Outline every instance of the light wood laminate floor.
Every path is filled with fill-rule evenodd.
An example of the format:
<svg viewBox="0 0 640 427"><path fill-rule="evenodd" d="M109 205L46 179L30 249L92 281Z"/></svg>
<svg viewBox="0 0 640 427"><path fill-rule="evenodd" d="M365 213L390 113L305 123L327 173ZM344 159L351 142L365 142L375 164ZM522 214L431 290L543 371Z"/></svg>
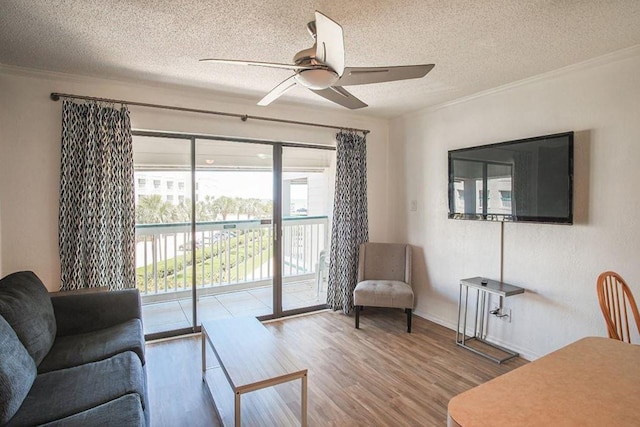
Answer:
<svg viewBox="0 0 640 427"><path fill-rule="evenodd" d="M517 358L499 365L455 345L454 331L414 316L412 334L406 334L406 319L402 310L366 308L361 317L361 330L354 329L354 317L328 311L270 322L265 326L288 347L309 370L308 383L309 400L308 405L309 426L446 426L446 404L451 397L526 363L523 359ZM215 410L201 378L201 341L198 335L147 344L147 366L152 426L218 426ZM299 384L281 387L278 391L293 408L299 407Z"/></svg>

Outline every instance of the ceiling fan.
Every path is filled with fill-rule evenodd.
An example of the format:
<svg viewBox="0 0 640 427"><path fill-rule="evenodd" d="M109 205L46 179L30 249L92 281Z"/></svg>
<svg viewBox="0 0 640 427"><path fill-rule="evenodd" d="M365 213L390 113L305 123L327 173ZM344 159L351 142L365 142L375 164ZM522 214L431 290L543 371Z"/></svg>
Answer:
<svg viewBox="0 0 640 427"><path fill-rule="evenodd" d="M384 67L345 67L345 59L343 31L340 25L320 12L315 11L315 20L308 23L307 28L315 42L311 48L300 51L293 58L294 64L289 64L223 59L201 59L202 62L249 65L292 70L295 74L280 83L257 103L262 106L268 105L298 84L333 102L350 109L356 109L368 106L342 87L345 86L376 83L419 78L424 77L435 65L430 64Z"/></svg>

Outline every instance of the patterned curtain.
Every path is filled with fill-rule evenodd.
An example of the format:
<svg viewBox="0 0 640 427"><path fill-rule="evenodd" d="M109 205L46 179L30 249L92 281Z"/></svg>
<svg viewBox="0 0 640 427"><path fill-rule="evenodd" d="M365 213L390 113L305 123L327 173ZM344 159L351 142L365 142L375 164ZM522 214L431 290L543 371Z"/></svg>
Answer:
<svg viewBox="0 0 640 427"><path fill-rule="evenodd" d="M59 225L59 244L62 272L62 290L69 290L94 287L106 287L111 290L135 287L135 229L133 151L129 110L125 107L118 109L113 106L95 103L80 104L65 99L62 110L62 144Z"/></svg>
<svg viewBox="0 0 640 427"><path fill-rule="evenodd" d="M346 132L342 131L336 135L337 143L337 163L331 243L327 302L329 307L335 310L341 310L346 314L350 313L353 307L353 293L357 279L359 245L368 241L368 224L366 162L366 136L361 136L354 132Z"/></svg>

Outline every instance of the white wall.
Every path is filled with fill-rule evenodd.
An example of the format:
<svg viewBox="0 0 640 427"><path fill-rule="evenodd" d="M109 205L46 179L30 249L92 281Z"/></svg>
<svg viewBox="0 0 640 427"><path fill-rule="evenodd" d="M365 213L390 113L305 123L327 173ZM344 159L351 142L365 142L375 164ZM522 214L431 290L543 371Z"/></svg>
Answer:
<svg viewBox="0 0 640 427"><path fill-rule="evenodd" d="M452 328L456 326L459 279L478 275L498 279L500 274L500 223L447 220L447 150L571 130L575 131L575 224L570 226L518 223L505 223L504 228L504 281L525 287L528 293L506 299L505 305L512 309L512 324L491 318L488 335L532 359L544 355L581 337L591 335L607 336L595 289L597 274L609 269L619 272L629 283L635 295L640 296L640 193L636 189L640 176L640 48L636 47L582 64L445 105L395 119L390 125L390 218L397 218L392 225L392 239L409 242L417 247L414 274L418 314ZM418 212L410 212L410 200L418 200Z"/></svg>
<svg viewBox="0 0 640 427"><path fill-rule="evenodd" d="M275 104L267 108L256 107L254 100L224 97L200 90L122 82L32 71L0 65L0 231L0 277L15 271L26 269L35 271L51 291L60 287L60 264L57 241L61 123L61 102L54 102L49 99L50 92L69 93L212 110L369 129L368 142L370 229L372 239L384 240L388 239L388 223L386 204L388 121L333 109L289 107ZM335 130L253 121L243 122L237 119L136 107L131 107L132 127L139 129L178 131L328 144L334 144Z"/></svg>

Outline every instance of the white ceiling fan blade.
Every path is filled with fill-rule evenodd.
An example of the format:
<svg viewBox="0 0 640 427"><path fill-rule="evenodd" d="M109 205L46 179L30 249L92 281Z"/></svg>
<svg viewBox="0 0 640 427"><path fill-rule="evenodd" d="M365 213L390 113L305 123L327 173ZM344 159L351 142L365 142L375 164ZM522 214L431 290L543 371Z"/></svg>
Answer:
<svg viewBox="0 0 640 427"><path fill-rule="evenodd" d="M345 66L345 54L343 32L342 27L337 23L316 10L315 14L316 36L316 58L333 69L341 77Z"/></svg>
<svg viewBox="0 0 640 427"><path fill-rule="evenodd" d="M357 109L367 107L367 104L366 104L341 87L332 86L326 89L318 90L311 90L315 93L333 102L350 109Z"/></svg>
<svg viewBox="0 0 640 427"><path fill-rule="evenodd" d="M274 88L264 97L259 101L257 105L262 106L267 106L285 93L296 85L295 75L288 78L279 84Z"/></svg>
<svg viewBox="0 0 640 427"><path fill-rule="evenodd" d="M423 77L434 68L434 64L423 64L421 65L398 66L386 67L346 67L341 77L336 84L343 86L367 84L393 81L419 78Z"/></svg>
<svg viewBox="0 0 640 427"><path fill-rule="evenodd" d="M304 66L300 66L292 64L273 63L267 62L237 60L221 59L208 58L206 59L200 59L199 62L209 62L226 64L241 65L257 66L273 68L286 69L295 71L298 70L312 69L313 67Z"/></svg>

